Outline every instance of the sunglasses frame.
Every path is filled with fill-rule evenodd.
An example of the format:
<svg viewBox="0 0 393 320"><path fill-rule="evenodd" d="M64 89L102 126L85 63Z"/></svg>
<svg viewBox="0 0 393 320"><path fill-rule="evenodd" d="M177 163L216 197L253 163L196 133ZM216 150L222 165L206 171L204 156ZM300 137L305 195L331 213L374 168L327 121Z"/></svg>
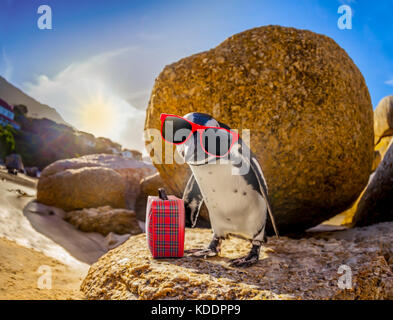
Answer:
<svg viewBox="0 0 393 320"><path fill-rule="evenodd" d="M198 132L199 134L200 140L200 144L204 152L215 157L222 157L226 156L234 145L239 139L239 135L238 133L228 129L221 127L219 127L205 126L194 123L182 117L177 115L169 114L162 113L160 116L161 126L161 135L162 139L168 143L176 145L184 144L193 134L194 132ZM231 134L232 136L232 142L230 147L229 147L227 152L223 155L216 155L208 152L205 148L202 142L202 133L207 129L219 129L224 130ZM165 120L169 117L174 117L179 118L187 122L191 125L191 131L189 135L183 142L179 142L177 143L169 141L164 138L163 131L163 127Z"/></svg>

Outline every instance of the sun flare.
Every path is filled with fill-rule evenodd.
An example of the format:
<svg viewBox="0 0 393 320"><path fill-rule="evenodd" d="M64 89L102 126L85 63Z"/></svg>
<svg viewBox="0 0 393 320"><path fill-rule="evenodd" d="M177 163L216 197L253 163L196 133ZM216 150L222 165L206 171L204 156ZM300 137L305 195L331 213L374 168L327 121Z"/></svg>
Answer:
<svg viewBox="0 0 393 320"><path fill-rule="evenodd" d="M83 105L80 110L80 118L81 126L85 131L90 132L97 135L105 135L109 132L116 129L116 123L115 119L116 111L114 107L110 103L99 100L91 101Z"/></svg>

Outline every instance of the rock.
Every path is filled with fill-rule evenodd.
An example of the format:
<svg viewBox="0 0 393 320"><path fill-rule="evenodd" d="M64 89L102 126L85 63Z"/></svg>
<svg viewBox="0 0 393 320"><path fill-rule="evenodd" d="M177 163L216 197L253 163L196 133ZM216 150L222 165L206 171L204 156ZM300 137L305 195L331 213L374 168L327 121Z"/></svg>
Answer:
<svg viewBox="0 0 393 320"><path fill-rule="evenodd" d="M77 169L70 169L58 172L49 176L41 177L37 186L37 198L38 202L51 206L61 208L68 211L86 208L98 207L108 205L117 208L126 208L125 196L126 190L126 181L121 175L114 170L108 168L96 167L86 167Z"/></svg>
<svg viewBox="0 0 393 320"><path fill-rule="evenodd" d="M155 172L154 166L132 159L126 159L120 156L105 154L98 154L85 156L78 158L57 161L47 167L42 171L37 190L37 200L45 204L63 208L68 211L85 208L91 208L109 205L116 208L133 208L137 197L140 191L139 183L142 178Z"/></svg>
<svg viewBox="0 0 393 320"><path fill-rule="evenodd" d="M101 257L90 269L81 286L82 291L88 299L276 299L393 299L393 252L391 245L393 233L393 223L381 223L374 226L330 233L312 234L300 239L280 238L270 238L266 246L262 248L259 262L253 266L243 269L229 267L228 260L246 254L250 247L248 242L235 238L224 241L220 257L205 259L186 257L179 259L153 259L147 248L145 235L132 236L125 243ZM212 234L210 230L202 229L186 229L186 249L207 246L211 239ZM352 273L352 289L340 289L338 282L343 275L337 272L342 265L350 266Z"/></svg>
<svg viewBox="0 0 393 320"><path fill-rule="evenodd" d="M26 167L25 170L26 170L26 174L29 176L34 177L38 177L39 173L39 171L38 167Z"/></svg>
<svg viewBox="0 0 393 320"><path fill-rule="evenodd" d="M359 201L353 220L353 225L360 226L368 225L382 221L389 221L393 220L393 205L392 201L393 197L393 139L389 145L388 149L382 161L373 175L362 197Z"/></svg>
<svg viewBox="0 0 393 320"><path fill-rule="evenodd" d="M374 172L377 168L382 159L381 153L377 150L375 151L374 152L374 158L372 166L372 170L370 171Z"/></svg>
<svg viewBox="0 0 393 320"><path fill-rule="evenodd" d="M121 209L114 209L109 206L105 206L103 207L86 209L67 212L67 213L64 219L79 229L85 232L97 232L105 236L112 232L120 235L127 234L135 235L141 233L142 231L139 226L136 217L135 212L131 210Z"/></svg>
<svg viewBox="0 0 393 320"><path fill-rule="evenodd" d="M320 223L349 207L366 185L373 161L373 112L370 97L364 78L347 53L328 37L305 30L275 26L265 26L245 31L230 37L214 49L193 55L165 67L156 80L148 107L145 125L147 150L162 150L165 156L164 143L159 135L161 113L186 114L190 112L202 112L211 114L217 119L235 129L244 137L243 129L251 129L251 147L262 165L269 190L269 195L279 229L282 234L304 230ZM160 163L160 152L151 153L152 159L164 182L171 188L170 192L181 196L190 173L186 165ZM150 138L153 133L157 138Z"/></svg>
<svg viewBox="0 0 393 320"><path fill-rule="evenodd" d="M121 235L111 232L105 237L106 244L109 250L111 250L125 242L130 236L130 234L125 234Z"/></svg>
<svg viewBox="0 0 393 320"><path fill-rule="evenodd" d="M122 152L122 156L126 158L131 158L139 161L143 161L142 153L136 150L124 149Z"/></svg>
<svg viewBox="0 0 393 320"><path fill-rule="evenodd" d="M25 165L30 166L37 166L41 171L50 164L60 159L65 159L77 157L81 155L105 153L121 152L121 145L113 142L109 139L103 138L96 138L94 135L79 131L69 126L52 121L46 118L40 119L31 118L21 113L16 113L17 121L21 126L21 130L17 131L14 136L15 140L15 152L21 154Z"/></svg>
<svg viewBox="0 0 393 320"><path fill-rule="evenodd" d="M393 95L389 96L383 98L378 104L374 112L374 124L375 144L378 144L382 137L387 136L393 136Z"/></svg>
<svg viewBox="0 0 393 320"><path fill-rule="evenodd" d="M9 170L15 170L19 172L24 172L24 167L23 163L22 158L19 154L11 154L5 157L5 165L8 171Z"/></svg>
<svg viewBox="0 0 393 320"><path fill-rule="evenodd" d="M164 187L164 184L159 174L155 173L156 174L146 177L140 181L140 193L136 201L135 207L136 215L138 220L145 221L146 213L146 209L147 199L149 195L154 195L155 197L158 193L158 188Z"/></svg>
<svg viewBox="0 0 393 320"><path fill-rule="evenodd" d="M381 138L378 143L375 147L375 151L379 152L381 156L381 160L383 158L387 150L389 144L392 139L393 136L385 136Z"/></svg>

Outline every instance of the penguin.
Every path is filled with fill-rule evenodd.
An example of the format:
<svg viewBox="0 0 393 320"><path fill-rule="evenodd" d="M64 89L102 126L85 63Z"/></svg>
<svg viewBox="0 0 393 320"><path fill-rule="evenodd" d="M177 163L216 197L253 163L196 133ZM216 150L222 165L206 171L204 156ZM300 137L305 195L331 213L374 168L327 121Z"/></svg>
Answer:
<svg viewBox="0 0 393 320"><path fill-rule="evenodd" d="M265 228L268 213L277 238L278 234L268 197L268 189L261 166L256 157L240 138L234 143L225 159L204 152L201 145L202 139L197 136L202 133L195 131L192 137L182 144L176 146L177 151L190 168L192 173L188 181L183 194L186 215L194 228L203 201L209 212L210 222L213 232L213 238L206 249L193 249L185 251L189 256L206 258L217 256L220 251L221 241L231 235L238 236L249 240L252 244L252 248L246 256L230 260L230 265L234 267L247 267L256 263L259 259L259 254L262 243L266 242ZM204 126L225 128L231 130L228 126L215 120L212 116L202 113L189 113L183 117L191 122Z"/></svg>

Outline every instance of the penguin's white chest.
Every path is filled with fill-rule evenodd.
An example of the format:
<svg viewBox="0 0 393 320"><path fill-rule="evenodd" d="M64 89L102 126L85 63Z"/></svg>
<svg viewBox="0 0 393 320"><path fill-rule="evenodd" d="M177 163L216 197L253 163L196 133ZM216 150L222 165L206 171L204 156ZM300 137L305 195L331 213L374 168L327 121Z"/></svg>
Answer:
<svg viewBox="0 0 393 320"><path fill-rule="evenodd" d="M228 234L237 234L247 238L252 239L265 224L267 207L264 198L247 183L243 176L236 174L237 169L230 164L221 164L217 163L198 166L190 166L196 180L200 189L209 212L210 221L214 232L219 236L225 236Z"/></svg>

